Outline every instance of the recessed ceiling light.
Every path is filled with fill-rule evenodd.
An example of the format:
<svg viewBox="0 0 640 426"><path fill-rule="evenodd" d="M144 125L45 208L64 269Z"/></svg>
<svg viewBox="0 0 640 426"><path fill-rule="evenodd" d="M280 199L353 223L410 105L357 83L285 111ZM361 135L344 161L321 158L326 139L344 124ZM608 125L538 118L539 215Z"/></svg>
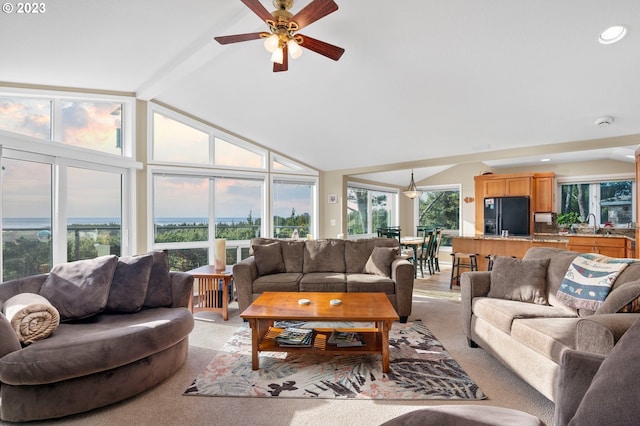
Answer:
<svg viewBox="0 0 640 426"><path fill-rule="evenodd" d="M539 161L544 162L548 162L552 160L549 158L544 158Z"/></svg>
<svg viewBox="0 0 640 426"><path fill-rule="evenodd" d="M635 159L635 156L633 155L626 155L626 157L631 159Z"/></svg>
<svg viewBox="0 0 640 426"><path fill-rule="evenodd" d="M615 43L619 41L627 35L628 31L628 27L624 25L616 25L608 28L601 33L599 37L599 42L602 44L610 44Z"/></svg>

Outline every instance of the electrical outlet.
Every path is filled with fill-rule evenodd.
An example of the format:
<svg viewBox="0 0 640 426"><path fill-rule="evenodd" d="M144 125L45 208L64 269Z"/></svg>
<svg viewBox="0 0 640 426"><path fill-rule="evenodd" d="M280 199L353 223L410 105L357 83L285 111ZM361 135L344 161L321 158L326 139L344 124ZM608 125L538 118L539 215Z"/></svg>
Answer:
<svg viewBox="0 0 640 426"><path fill-rule="evenodd" d="M330 221L330 225L332 226L336 226L336 221L335 219L331 219Z"/></svg>

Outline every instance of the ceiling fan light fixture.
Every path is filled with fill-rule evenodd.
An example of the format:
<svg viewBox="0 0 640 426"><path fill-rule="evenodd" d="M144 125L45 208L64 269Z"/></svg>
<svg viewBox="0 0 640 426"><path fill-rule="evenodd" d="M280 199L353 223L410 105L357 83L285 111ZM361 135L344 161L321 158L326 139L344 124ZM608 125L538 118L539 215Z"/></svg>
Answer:
<svg viewBox="0 0 640 426"><path fill-rule="evenodd" d="M271 58L271 61L275 63L282 64L284 60L284 53L282 48L278 48L273 51Z"/></svg>
<svg viewBox="0 0 640 426"><path fill-rule="evenodd" d="M264 44L265 49L269 52L272 53L277 49L279 48L280 40L278 35L276 34L271 34L270 36L265 39Z"/></svg>
<svg viewBox="0 0 640 426"><path fill-rule="evenodd" d="M294 59L295 59L299 58L302 54L302 49L298 43L295 39L292 38L288 40L287 45L290 56Z"/></svg>

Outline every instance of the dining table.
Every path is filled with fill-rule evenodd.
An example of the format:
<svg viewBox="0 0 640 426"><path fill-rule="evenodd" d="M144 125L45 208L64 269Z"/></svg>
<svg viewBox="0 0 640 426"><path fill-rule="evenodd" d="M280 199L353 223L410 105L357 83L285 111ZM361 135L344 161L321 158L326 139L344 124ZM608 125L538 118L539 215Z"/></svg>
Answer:
<svg viewBox="0 0 640 426"><path fill-rule="evenodd" d="M400 239L400 243L402 247L411 248L413 251L414 276L414 278L417 278L418 262L418 249L421 248L424 242L424 237L411 236L407 236Z"/></svg>

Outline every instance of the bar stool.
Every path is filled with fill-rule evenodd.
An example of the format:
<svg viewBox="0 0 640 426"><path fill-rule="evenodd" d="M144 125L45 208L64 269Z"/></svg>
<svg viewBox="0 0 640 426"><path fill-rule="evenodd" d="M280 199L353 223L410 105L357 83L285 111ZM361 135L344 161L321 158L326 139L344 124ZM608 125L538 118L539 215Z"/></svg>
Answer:
<svg viewBox="0 0 640 426"><path fill-rule="evenodd" d="M452 289L454 281L460 286L460 268L467 268L471 271L478 271L478 267L477 254L469 253L451 253L452 258L453 256L451 274L450 289Z"/></svg>
<svg viewBox="0 0 640 426"><path fill-rule="evenodd" d="M487 271L491 271L493 267L494 260L496 256L497 255L489 254L486 257L485 255L485 259L487 259Z"/></svg>

